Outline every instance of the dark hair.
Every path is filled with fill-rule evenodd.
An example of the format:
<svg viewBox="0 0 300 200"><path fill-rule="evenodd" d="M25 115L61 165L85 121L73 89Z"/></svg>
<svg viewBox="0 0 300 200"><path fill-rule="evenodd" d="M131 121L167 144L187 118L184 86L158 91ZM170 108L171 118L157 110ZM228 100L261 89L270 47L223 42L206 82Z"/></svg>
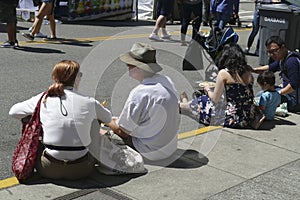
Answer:
<svg viewBox="0 0 300 200"><path fill-rule="evenodd" d="M224 46L222 53L218 60L216 62L219 70L226 68L227 68L230 74L233 75L236 71L240 76L243 74L247 71L251 71L251 67L248 65L247 64L245 56L242 49L241 48L238 44L234 43L229 43Z"/></svg>
<svg viewBox="0 0 300 200"><path fill-rule="evenodd" d="M55 65L52 72L52 78L54 82L48 89L47 94L45 99L49 96L56 96L60 97L60 96L64 95L64 86L69 86L73 87L77 74L79 71L80 66L79 65L76 61L67 60L63 60Z"/></svg>
<svg viewBox="0 0 300 200"><path fill-rule="evenodd" d="M271 71L264 71L258 75L257 82L262 85L265 83L269 84L271 86L275 85L275 76L273 72Z"/></svg>
<svg viewBox="0 0 300 200"><path fill-rule="evenodd" d="M265 45L266 46L270 45L271 43L275 43L280 47L283 45L285 45L285 42L281 37L277 36L271 36L270 38L266 40Z"/></svg>

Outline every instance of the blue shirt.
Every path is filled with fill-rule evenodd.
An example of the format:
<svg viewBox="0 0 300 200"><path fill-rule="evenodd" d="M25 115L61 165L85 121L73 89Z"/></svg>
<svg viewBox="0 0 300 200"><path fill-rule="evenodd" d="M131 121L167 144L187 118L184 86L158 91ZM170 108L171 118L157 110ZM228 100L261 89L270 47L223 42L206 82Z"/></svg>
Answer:
<svg viewBox="0 0 300 200"><path fill-rule="evenodd" d="M225 13L223 14L228 14L232 15L233 11L233 6L234 0L211 0L210 9L210 13L215 14L216 12Z"/></svg>
<svg viewBox="0 0 300 200"><path fill-rule="evenodd" d="M268 90L263 92L260 98L259 105L259 106L263 106L265 107L265 111L264 109L263 112L265 115L267 120L271 120L274 119L275 114L277 106L279 105L281 101L281 97L279 93L276 91L268 91Z"/></svg>

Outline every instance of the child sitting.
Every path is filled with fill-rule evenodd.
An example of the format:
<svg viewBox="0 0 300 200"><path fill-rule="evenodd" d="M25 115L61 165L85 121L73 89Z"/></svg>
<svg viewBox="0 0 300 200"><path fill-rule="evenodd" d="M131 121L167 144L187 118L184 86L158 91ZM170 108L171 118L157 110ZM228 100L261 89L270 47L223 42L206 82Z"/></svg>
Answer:
<svg viewBox="0 0 300 200"><path fill-rule="evenodd" d="M266 120L273 120L275 115L276 109L279 105L281 102L281 98L280 94L276 91L275 86L275 76L273 72L269 71L265 71L258 75L257 81L263 91L259 100L258 107L262 110L266 117Z"/></svg>

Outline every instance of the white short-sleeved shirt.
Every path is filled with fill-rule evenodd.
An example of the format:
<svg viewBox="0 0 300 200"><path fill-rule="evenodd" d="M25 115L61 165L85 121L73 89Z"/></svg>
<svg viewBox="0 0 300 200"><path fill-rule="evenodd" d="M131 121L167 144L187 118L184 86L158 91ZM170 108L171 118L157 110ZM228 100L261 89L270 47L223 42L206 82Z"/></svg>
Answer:
<svg viewBox="0 0 300 200"><path fill-rule="evenodd" d="M146 78L143 82L131 91L123 109L119 117L118 122L119 126L127 130L132 137L133 146L145 157L150 160L158 160L166 158L173 154L176 151L177 147L179 123L179 116L177 92L171 79L165 76L159 75L157 74L150 78Z"/></svg>
<svg viewBox="0 0 300 200"><path fill-rule="evenodd" d="M102 106L98 101L91 97L84 96L74 91L65 89L65 95L60 98L58 97L48 97L45 103L41 102L40 117L43 129L43 142L50 145L71 147L74 146L88 146L91 141L90 132L91 124L94 119L98 119L105 123L111 122L111 112ZM42 94L42 93L25 101L13 105L8 114L19 119L32 114L36 105ZM74 160L81 157L87 153L87 149L79 151L61 151L49 149L46 148L47 153L58 159Z"/></svg>

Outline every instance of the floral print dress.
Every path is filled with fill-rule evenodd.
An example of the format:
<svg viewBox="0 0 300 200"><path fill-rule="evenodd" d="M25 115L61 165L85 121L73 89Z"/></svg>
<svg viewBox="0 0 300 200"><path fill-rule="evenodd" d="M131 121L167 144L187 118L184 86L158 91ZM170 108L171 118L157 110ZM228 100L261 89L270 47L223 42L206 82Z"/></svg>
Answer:
<svg viewBox="0 0 300 200"><path fill-rule="evenodd" d="M243 85L239 83L232 84L225 84L225 95L226 101L221 101L216 105L211 101L207 95L200 96L193 99L190 105L193 114L197 116L200 123L207 125L222 125L226 127L239 128L243 128L248 126L250 122L251 110L253 103L253 92L252 85ZM218 117L218 120L213 120ZM222 117L219 116L222 115Z"/></svg>

